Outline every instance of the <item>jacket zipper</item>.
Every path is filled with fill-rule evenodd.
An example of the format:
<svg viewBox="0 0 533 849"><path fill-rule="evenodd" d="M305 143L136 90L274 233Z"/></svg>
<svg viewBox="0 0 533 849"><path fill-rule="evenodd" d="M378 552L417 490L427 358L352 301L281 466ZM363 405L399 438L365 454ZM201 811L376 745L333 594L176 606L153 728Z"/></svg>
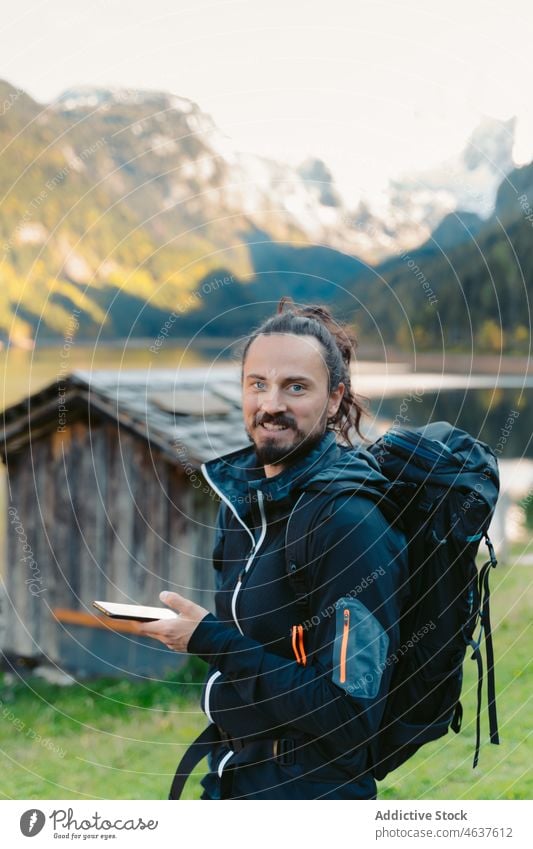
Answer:
<svg viewBox="0 0 533 849"><path fill-rule="evenodd" d="M253 545L255 545L255 540L253 534L250 529L241 518L232 503L214 483L206 470L205 464L201 464L201 470L211 487L231 510L240 524L247 532L251 539Z"/></svg>
<svg viewBox="0 0 533 849"><path fill-rule="evenodd" d="M262 530L258 541L256 542L253 534L250 529L241 518L232 503L214 483L208 473L205 464L201 464L201 469L204 476L214 490L219 496L229 507L241 525L246 530L252 541L252 548L246 564L240 574L232 596L231 607L234 620L241 635L244 635L237 618L236 605L238 595L242 585L244 576L251 564L255 555L262 544L266 535L266 519L264 511L263 494L260 490L257 490L258 500L262 522Z"/></svg>
<svg viewBox="0 0 533 849"><path fill-rule="evenodd" d="M267 527L266 518L264 510L263 493L257 489L258 502L260 510L262 525L261 533L256 544L254 539L254 546L251 551L247 561L244 567L239 574L238 580L233 593L231 603L232 614L238 629L243 636L244 633L237 618L237 602L239 593L242 587L245 575L249 570L255 556L265 539Z"/></svg>
<svg viewBox="0 0 533 849"><path fill-rule="evenodd" d="M344 620L340 654L340 678L339 676L340 683L344 683L346 680L346 659L350 622L350 611L346 608L343 613Z"/></svg>

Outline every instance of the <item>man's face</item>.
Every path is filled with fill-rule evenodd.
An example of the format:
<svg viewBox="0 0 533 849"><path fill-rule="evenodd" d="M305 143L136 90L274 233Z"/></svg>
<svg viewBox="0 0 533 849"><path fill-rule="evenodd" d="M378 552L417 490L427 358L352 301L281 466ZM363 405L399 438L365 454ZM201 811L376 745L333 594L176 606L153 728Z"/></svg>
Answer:
<svg viewBox="0 0 533 849"><path fill-rule="evenodd" d="M269 477L281 472L285 466L297 460L317 444L325 433L328 418L335 414L341 402L344 389L342 382L332 394L328 393L328 372L324 361L322 345L315 337L279 333L259 336L249 346L243 369L243 412L245 429L250 440L255 445L258 462L265 466L265 474Z"/></svg>

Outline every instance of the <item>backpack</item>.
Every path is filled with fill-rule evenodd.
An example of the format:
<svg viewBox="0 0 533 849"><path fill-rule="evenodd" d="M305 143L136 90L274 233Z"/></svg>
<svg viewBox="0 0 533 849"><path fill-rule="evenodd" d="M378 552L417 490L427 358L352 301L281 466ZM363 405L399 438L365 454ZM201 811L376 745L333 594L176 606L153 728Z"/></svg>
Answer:
<svg viewBox="0 0 533 849"><path fill-rule="evenodd" d="M401 656L396 660L380 728L370 747L374 776L379 780L410 758L421 746L446 734L450 728L458 734L463 714L460 699L465 654L469 646L478 668L476 738L473 768L478 764L480 741L480 719L484 668L479 644L485 635L490 743L499 744L495 694L494 661L489 608L489 572L497 563L492 544L487 533L499 493L499 476L496 456L489 446L445 421L414 429L393 427L366 449L373 455L389 482L386 491L332 482L320 493L307 491L288 521L286 539L286 570L300 609L308 615L306 565L299 549L323 508L338 492L352 492L372 498L391 523L397 522L406 535L408 547L409 594L400 619ZM477 573L476 556L482 537L488 548L489 558ZM480 629L476 640L473 635L478 624Z"/></svg>

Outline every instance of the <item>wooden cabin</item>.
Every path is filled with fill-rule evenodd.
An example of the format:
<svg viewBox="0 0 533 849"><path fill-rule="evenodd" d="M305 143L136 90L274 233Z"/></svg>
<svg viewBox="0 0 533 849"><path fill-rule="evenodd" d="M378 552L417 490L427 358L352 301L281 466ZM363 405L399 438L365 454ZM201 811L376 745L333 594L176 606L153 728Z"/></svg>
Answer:
<svg viewBox="0 0 533 849"><path fill-rule="evenodd" d="M210 370L75 371L5 410L1 451L7 478L7 507L2 650L5 656L51 665L76 676L156 676L175 669L185 657L166 649L162 643L133 635L129 623L109 620L94 611L93 599L159 605L159 591L172 589L213 610L214 580L211 557L218 500L201 475L200 463L248 444L241 417L239 373L230 367Z"/></svg>

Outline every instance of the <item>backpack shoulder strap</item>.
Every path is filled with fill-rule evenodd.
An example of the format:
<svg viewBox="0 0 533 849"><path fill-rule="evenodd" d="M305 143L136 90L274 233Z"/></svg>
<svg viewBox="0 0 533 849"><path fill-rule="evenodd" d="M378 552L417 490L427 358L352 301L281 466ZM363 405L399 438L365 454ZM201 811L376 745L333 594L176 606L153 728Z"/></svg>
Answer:
<svg viewBox="0 0 533 849"><path fill-rule="evenodd" d="M307 552L306 541L309 534L314 532L329 519L329 513L325 513L326 509L337 495L351 493L370 498L379 504L389 521L399 519L397 506L381 491L369 487L349 485L337 485L331 490L313 490L303 491L298 498L287 520L285 536L285 568L298 606L305 619L310 617L308 598L309 594L309 580L307 564Z"/></svg>
<svg viewBox="0 0 533 849"><path fill-rule="evenodd" d="M315 529L315 524L320 514L330 501L332 497L331 493L312 491L304 491L299 496L291 512L287 521L285 536L285 569L299 609L303 617L309 617L307 559L306 539L309 532Z"/></svg>

